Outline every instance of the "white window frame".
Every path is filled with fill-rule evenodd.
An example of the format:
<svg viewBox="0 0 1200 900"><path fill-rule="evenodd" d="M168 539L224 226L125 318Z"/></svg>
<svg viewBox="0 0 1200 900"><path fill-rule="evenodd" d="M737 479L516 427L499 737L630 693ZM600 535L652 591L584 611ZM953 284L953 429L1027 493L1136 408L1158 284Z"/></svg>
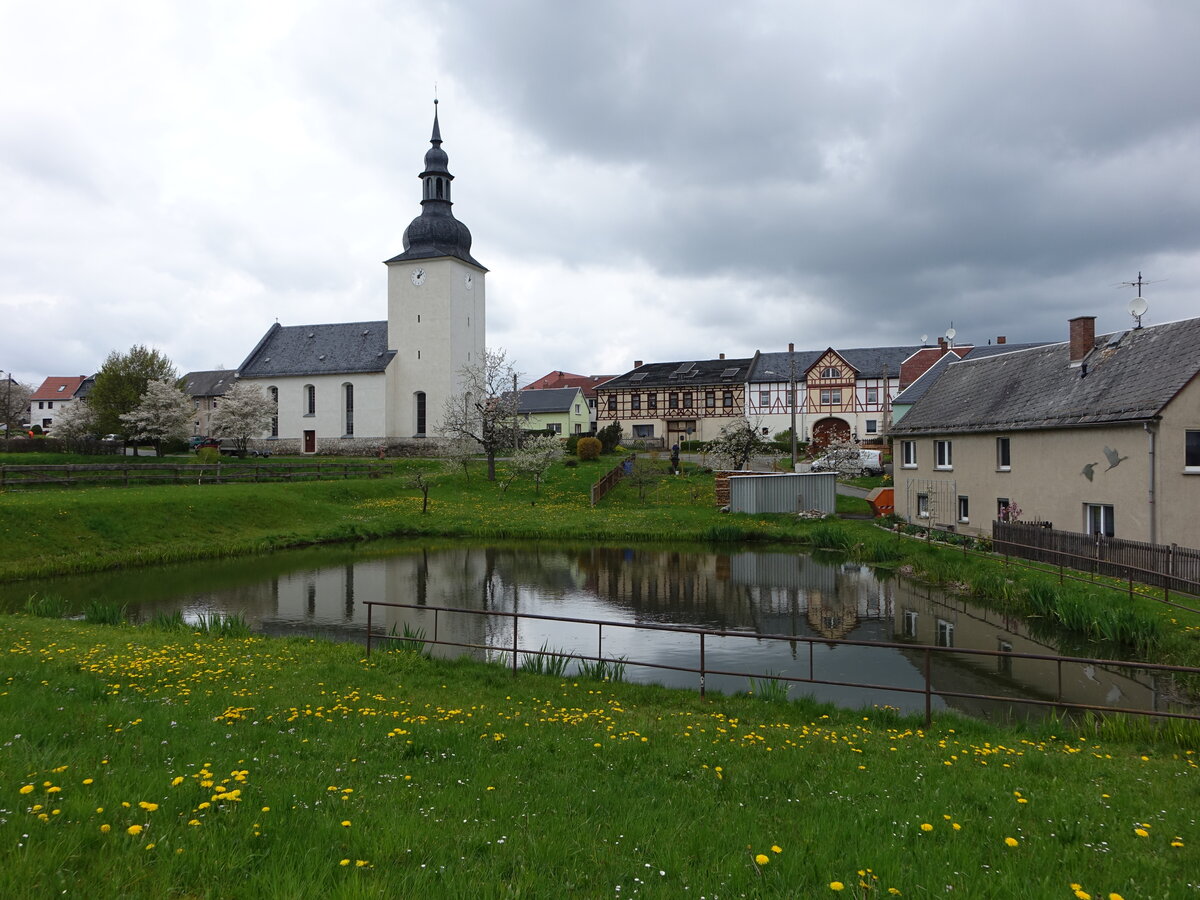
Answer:
<svg viewBox="0 0 1200 900"><path fill-rule="evenodd" d="M1185 429L1185 442L1184 453L1185 461L1184 472L1188 474L1200 474L1200 429Z"/></svg>
<svg viewBox="0 0 1200 900"><path fill-rule="evenodd" d="M996 437L996 465L997 471L1006 472L1011 471L1011 439L1008 437Z"/></svg>
<svg viewBox="0 0 1200 900"><path fill-rule="evenodd" d="M917 449L915 440L901 440L901 468L908 469L913 469L917 468Z"/></svg>
<svg viewBox="0 0 1200 900"><path fill-rule="evenodd" d="M874 419L867 419L865 422L865 434L878 434L878 420Z"/></svg>
<svg viewBox="0 0 1200 900"><path fill-rule="evenodd" d="M917 517L926 519L930 517L930 496L926 493L919 493L916 495L917 509Z"/></svg>
<svg viewBox="0 0 1200 900"><path fill-rule="evenodd" d="M1084 525L1085 533L1090 535L1101 534L1107 537L1115 537L1115 509L1113 504L1095 503L1084 503ZM1095 527L1095 519L1099 518L1099 531Z"/></svg>
<svg viewBox="0 0 1200 900"><path fill-rule="evenodd" d="M865 389L865 403L872 405L876 405L879 403L878 394L879 389L876 387L869 387Z"/></svg>
<svg viewBox="0 0 1200 900"><path fill-rule="evenodd" d="M953 470L952 447L952 440L934 440L934 447L935 462L934 469L941 471L948 471Z"/></svg>
<svg viewBox="0 0 1200 900"><path fill-rule="evenodd" d="M957 498L957 505L958 521L961 523L969 523L969 497L966 495L959 495Z"/></svg>

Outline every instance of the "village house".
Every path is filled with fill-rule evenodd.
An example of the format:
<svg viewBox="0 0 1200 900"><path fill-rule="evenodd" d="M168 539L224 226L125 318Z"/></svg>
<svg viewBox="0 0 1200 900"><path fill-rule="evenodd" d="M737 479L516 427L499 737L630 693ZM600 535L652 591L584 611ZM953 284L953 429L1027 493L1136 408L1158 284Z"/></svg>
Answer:
<svg viewBox="0 0 1200 900"><path fill-rule="evenodd" d="M1047 523L1055 529L1200 548L1200 350L1200 318L1097 335L1094 316L1071 319L1068 342L950 362L894 428L896 512L907 521L989 536L993 520L1015 516Z"/></svg>

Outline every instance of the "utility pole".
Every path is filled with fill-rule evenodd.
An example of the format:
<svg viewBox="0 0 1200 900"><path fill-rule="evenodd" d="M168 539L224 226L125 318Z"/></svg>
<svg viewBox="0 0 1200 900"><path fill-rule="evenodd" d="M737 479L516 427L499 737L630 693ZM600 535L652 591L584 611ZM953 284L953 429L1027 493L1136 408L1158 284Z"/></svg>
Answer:
<svg viewBox="0 0 1200 900"><path fill-rule="evenodd" d="M798 450L796 411L796 390L794 344L792 342L789 346L789 404L791 412L791 458L792 472L796 470Z"/></svg>

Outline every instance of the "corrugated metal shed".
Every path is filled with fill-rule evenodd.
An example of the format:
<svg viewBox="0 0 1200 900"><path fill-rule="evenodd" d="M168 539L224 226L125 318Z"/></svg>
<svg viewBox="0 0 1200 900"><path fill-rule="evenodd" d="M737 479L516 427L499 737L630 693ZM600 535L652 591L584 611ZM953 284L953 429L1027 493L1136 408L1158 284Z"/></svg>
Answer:
<svg viewBox="0 0 1200 900"><path fill-rule="evenodd" d="M829 515L836 512L836 475L832 473L796 473L788 474L740 475L730 479L730 511L748 513L793 513L806 510L818 510Z"/></svg>

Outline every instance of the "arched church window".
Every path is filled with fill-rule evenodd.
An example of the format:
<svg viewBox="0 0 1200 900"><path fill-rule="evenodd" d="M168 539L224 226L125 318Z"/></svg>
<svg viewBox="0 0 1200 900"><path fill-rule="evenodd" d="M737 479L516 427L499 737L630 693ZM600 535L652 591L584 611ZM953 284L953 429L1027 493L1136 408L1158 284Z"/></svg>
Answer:
<svg viewBox="0 0 1200 900"><path fill-rule="evenodd" d="M426 435L426 394L422 390L414 393L415 407L415 434L421 436Z"/></svg>
<svg viewBox="0 0 1200 900"><path fill-rule="evenodd" d="M344 433L346 437L354 436L354 386L350 382L343 385L344 399L345 429Z"/></svg>

